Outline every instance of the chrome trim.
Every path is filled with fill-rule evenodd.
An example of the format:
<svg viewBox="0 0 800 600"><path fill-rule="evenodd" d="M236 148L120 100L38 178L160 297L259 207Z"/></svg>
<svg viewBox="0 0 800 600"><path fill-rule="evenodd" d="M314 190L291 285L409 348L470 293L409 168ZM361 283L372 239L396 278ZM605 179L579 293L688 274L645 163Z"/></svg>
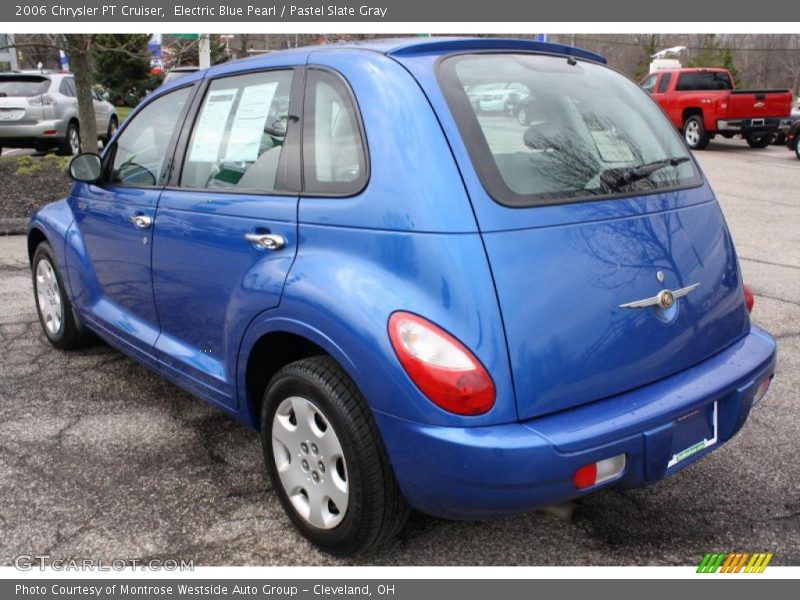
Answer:
<svg viewBox="0 0 800 600"><path fill-rule="evenodd" d="M152 218L146 215L133 215L129 217L130 222L136 227L140 229L147 229L151 227L153 221Z"/></svg>
<svg viewBox="0 0 800 600"><path fill-rule="evenodd" d="M643 308L653 306L660 306L663 308L670 308L674 303L674 301L688 294L699 286L699 282L676 290L663 290L656 295L651 297L618 305L621 308Z"/></svg>
<svg viewBox="0 0 800 600"><path fill-rule="evenodd" d="M261 249L268 250L278 250L282 248L286 245L286 240L282 236L275 234L268 234L248 233L244 235L244 239L252 243Z"/></svg>

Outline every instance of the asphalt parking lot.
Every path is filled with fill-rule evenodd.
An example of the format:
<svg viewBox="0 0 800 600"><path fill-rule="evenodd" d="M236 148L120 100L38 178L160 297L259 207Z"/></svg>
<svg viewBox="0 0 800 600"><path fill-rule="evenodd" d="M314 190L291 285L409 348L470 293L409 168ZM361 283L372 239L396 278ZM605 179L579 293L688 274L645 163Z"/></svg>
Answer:
<svg viewBox="0 0 800 600"><path fill-rule="evenodd" d="M435 565L651 565L697 564L706 551L774 552L773 564L800 565L800 480L797 476L800 418L797 401L800 377L800 162L783 147L751 150L741 141L714 142L698 156L719 197L737 246L744 275L757 296L753 320L779 338L779 370L770 392L738 436L718 452L657 485L640 490L599 492L580 501L571 522L541 511L493 522L458 523L414 515L403 534L380 554L343 562L318 552L293 531L264 475L258 436L105 345L69 354L47 345L36 320L23 236L0 238L0 564L10 564L18 554L46 554L62 558L170 558L193 560L199 565L305 565L330 564Z"/></svg>

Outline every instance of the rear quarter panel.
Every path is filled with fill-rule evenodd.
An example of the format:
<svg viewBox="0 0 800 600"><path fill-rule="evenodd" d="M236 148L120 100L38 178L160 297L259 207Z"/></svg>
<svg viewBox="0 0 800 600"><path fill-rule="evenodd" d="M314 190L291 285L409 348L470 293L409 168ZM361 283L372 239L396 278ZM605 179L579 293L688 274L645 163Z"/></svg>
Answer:
<svg viewBox="0 0 800 600"><path fill-rule="evenodd" d="M515 421L517 414L500 314L486 255L462 180L435 114L415 80L396 62L378 53L343 50L312 53L308 63L335 69L350 83L363 119L371 165L370 180L363 191L349 198L301 197L299 208L299 251L287 280L279 310L264 312L248 329L239 363L239 395L246 395L243 378L249 348L266 332L284 330L302 334L329 351L350 374L374 410L411 420L443 425L481 425ZM480 417L456 417L436 407L421 394L402 369L390 344L387 328L390 315L400 309L423 315L454 335L477 356L493 377L498 401L490 412Z"/></svg>

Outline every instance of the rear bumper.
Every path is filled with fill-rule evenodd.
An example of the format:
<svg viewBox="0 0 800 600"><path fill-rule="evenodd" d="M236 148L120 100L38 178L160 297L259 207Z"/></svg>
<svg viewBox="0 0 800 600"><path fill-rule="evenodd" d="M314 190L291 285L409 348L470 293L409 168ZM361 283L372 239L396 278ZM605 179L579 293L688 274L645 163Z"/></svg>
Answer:
<svg viewBox="0 0 800 600"><path fill-rule="evenodd" d="M515 513L577 497L604 487L637 487L653 483L679 470L719 447L739 431L749 414L759 384L774 375L777 345L767 333L754 327L746 337L714 357L676 375L622 395L523 422L490 427L456 428L433 426L398 419L382 413L375 414L399 483L409 503L423 512L447 518L480 519ZM680 417L716 401L718 410L718 443L667 469L672 450L672 423ZM584 490L575 489L571 477L579 467L625 453L626 467L618 477Z"/></svg>
<svg viewBox="0 0 800 600"><path fill-rule="evenodd" d="M56 145L66 136L66 128L64 120L44 120L33 123L0 122L0 147L14 147L25 148L43 144Z"/></svg>
<svg viewBox="0 0 800 600"><path fill-rule="evenodd" d="M772 133L788 130L792 122L791 118L765 118L755 117L753 118L731 119L721 119L716 121L716 130L721 133L725 132L730 133Z"/></svg>

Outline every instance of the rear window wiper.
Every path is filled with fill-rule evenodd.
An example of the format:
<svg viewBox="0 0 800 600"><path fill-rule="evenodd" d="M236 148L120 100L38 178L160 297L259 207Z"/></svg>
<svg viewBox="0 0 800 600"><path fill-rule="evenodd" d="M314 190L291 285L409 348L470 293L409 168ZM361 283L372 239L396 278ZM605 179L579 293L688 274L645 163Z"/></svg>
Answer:
<svg viewBox="0 0 800 600"><path fill-rule="evenodd" d="M688 156L682 157L672 157L628 168L620 168L608 169L600 173L600 179L604 186L613 190L618 190L628 184L647 178L653 173L664 168L669 166L674 167L689 160Z"/></svg>

